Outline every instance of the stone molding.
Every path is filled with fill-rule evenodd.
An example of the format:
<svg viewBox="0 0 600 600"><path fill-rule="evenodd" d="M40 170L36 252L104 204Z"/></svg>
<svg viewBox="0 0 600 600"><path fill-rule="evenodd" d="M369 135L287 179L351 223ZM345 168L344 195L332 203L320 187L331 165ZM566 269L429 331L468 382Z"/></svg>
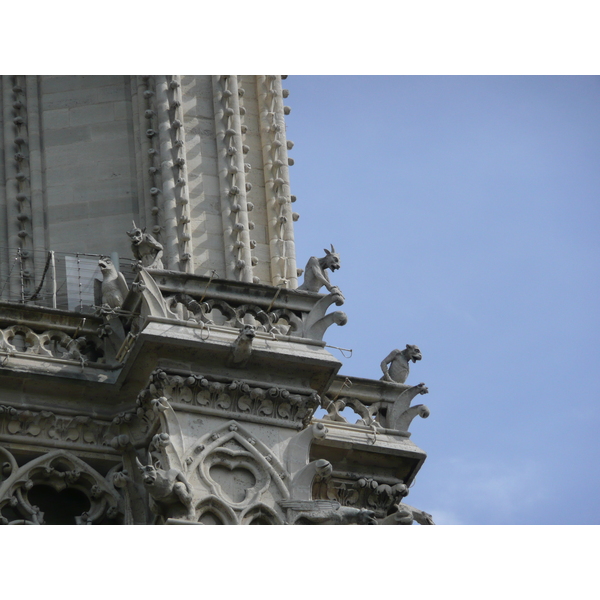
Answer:
<svg viewBox="0 0 600 600"><path fill-rule="evenodd" d="M320 399L316 392L309 394L292 393L287 389L275 386L259 386L252 382L192 374L187 377L171 374L161 369L157 369L152 373L149 384L140 394L138 404L143 405L153 398L167 397L170 402L182 407L189 406L204 408L216 414L222 411L227 414L237 413L242 420L245 416L255 416L301 424L306 427L319 404Z"/></svg>
<svg viewBox="0 0 600 600"><path fill-rule="evenodd" d="M337 376L327 393L323 395L321 405L328 413L322 418L326 421L333 421L388 433L396 433L410 438L408 429L412 421L417 415L423 418L427 418L430 412L427 406L423 404L411 406L411 401L418 395L429 393L427 387L422 383L415 386L358 378ZM352 424L340 413L346 407L351 408L359 418L356 423Z"/></svg>

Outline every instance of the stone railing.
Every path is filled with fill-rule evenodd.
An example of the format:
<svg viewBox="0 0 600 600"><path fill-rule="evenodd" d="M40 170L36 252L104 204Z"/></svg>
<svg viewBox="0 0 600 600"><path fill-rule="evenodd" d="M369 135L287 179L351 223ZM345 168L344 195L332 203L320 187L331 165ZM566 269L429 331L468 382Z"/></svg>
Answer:
<svg viewBox="0 0 600 600"><path fill-rule="evenodd" d="M346 314L339 310L326 314L327 309L333 304L341 306L344 300L340 294L333 293L325 295L301 290L293 290L266 285L245 283L162 270L141 271L131 290L140 297L127 299L124 308L135 310L142 302L141 313L149 315L191 321L208 326L214 325L225 326L241 329L245 325L252 325L259 331L280 335L321 341L326 330L333 323L344 325L347 321Z"/></svg>
<svg viewBox="0 0 600 600"><path fill-rule="evenodd" d="M328 412L322 420L349 424L349 420L340 413L346 408L352 409L356 415L357 419L353 425L358 428L365 428L377 431L386 431L409 437L408 429L413 419L418 415L426 419L429 415L429 409L423 403L411 407L411 402L417 395L429 393L427 387L422 383L415 386L353 377L337 376L326 394L322 397L321 406Z"/></svg>
<svg viewBox="0 0 600 600"><path fill-rule="evenodd" d="M94 315L47 308L9 303L0 303L0 354L6 361L9 357L14 356L74 362L81 365L102 366L107 360L103 339L107 334L102 318Z"/></svg>

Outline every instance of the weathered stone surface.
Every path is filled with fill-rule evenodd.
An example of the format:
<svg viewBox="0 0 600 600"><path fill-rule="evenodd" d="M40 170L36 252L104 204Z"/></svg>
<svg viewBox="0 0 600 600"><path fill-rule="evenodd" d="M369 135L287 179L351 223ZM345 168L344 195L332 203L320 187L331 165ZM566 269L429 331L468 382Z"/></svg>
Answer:
<svg viewBox="0 0 600 600"><path fill-rule="evenodd" d="M5 124L0 153L0 170L5 176L0 195L0 221L6 223L9 247L0 258L0 353L0 524L429 524L434 524L430 514L402 503L426 456L410 439L409 427L415 416L428 417L428 407L410 402L428 391L424 385L406 386L409 360L421 359L417 347L391 353L382 364L384 382L336 375L342 364L326 350L327 327L345 324L344 299L326 272L341 267L333 245L323 258L310 257L298 290L288 156L283 99L280 76L2 76L1 113ZM346 417L345 407L356 411L356 423Z"/></svg>

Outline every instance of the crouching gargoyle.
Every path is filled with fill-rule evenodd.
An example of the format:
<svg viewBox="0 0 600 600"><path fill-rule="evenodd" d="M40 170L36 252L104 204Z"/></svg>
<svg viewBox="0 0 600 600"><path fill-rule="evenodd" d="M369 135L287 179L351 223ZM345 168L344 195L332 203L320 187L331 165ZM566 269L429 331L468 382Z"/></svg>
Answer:
<svg viewBox="0 0 600 600"><path fill-rule="evenodd" d="M252 342L256 335L254 326L250 325L244 325L235 341L232 344L227 361L227 366L240 368L244 368L247 364L250 358L252 351Z"/></svg>
<svg viewBox="0 0 600 600"><path fill-rule="evenodd" d="M408 378L410 361L414 363L422 359L421 352L417 346L407 344L404 350L395 349L382 361L381 366L383 374L382 380L390 382L403 384ZM388 370L388 364L390 365Z"/></svg>
<svg viewBox="0 0 600 600"><path fill-rule="evenodd" d="M135 259L141 262L142 266L147 269L163 269L163 264L161 258L163 254L163 246L151 235L146 232L145 228L141 230L133 221L133 229L126 232L131 240L131 249Z"/></svg>
<svg viewBox="0 0 600 600"><path fill-rule="evenodd" d="M324 251L326 255L322 258L312 257L308 260L305 270L304 277L304 282L297 289L315 292L319 292L323 285L331 293L343 296L340 290L330 282L326 269L330 269L333 272L341 267L340 257L331 244L331 252L326 249Z"/></svg>
<svg viewBox="0 0 600 600"><path fill-rule="evenodd" d="M317 302L307 317L304 317L301 328L303 337L307 337L313 339L322 340L326 330L331 324L346 325L347 317L345 313L341 311L325 314L329 306L334 303L338 306L344 305L344 296L339 288L331 284L326 269L330 269L333 272L341 267L339 255L331 244L331 252L325 249L326 254L323 258L311 257L306 265L304 283L297 289L313 292L319 292L324 285L329 293Z"/></svg>
<svg viewBox="0 0 600 600"><path fill-rule="evenodd" d="M152 458L149 453L148 458L149 465L143 465L136 456L136 461L145 485L150 497L150 508L153 513L166 518L184 519L192 521L196 520L193 505L193 489L181 471L174 469L165 470L160 468L155 468L152 464Z"/></svg>

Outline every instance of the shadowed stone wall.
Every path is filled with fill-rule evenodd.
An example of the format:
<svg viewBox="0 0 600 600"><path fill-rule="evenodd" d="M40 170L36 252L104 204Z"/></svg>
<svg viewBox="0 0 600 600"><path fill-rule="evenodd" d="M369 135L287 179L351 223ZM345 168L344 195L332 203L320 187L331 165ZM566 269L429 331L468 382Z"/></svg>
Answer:
<svg viewBox="0 0 600 600"><path fill-rule="evenodd" d="M287 150L292 147L285 137L284 107L280 76L6 76L1 77L2 139L0 146L0 213L3 217L0 259L0 281L10 281L10 297L29 296L39 282L48 250L65 253L113 254L131 258L130 242L125 234L134 220L164 246L164 268L203 275L215 273L221 278L295 288L297 283L292 213ZM14 269L15 259L25 276L25 294Z"/></svg>
<svg viewBox="0 0 600 600"><path fill-rule="evenodd" d="M132 218L138 219L138 194L135 170L135 158L130 96L128 76L43 76L41 80L42 141L45 161L45 191L47 206L47 245L53 250L67 252L109 253L116 250L122 256L129 256L130 250L124 231L131 228Z"/></svg>

